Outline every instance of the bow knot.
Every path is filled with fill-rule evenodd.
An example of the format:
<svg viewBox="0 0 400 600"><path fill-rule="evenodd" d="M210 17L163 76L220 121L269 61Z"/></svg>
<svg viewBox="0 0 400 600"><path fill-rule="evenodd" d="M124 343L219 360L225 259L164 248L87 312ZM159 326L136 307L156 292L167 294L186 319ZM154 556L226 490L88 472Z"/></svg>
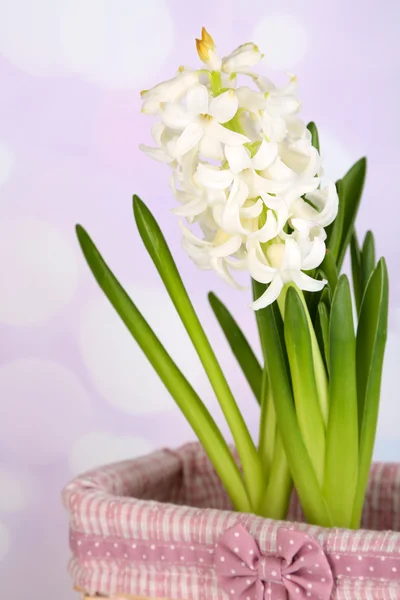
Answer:
<svg viewBox="0 0 400 600"><path fill-rule="evenodd" d="M258 564L258 574L261 580L261 581L268 582L268 581L280 583L282 582L282 559L278 557L272 556L260 556Z"/></svg>
<svg viewBox="0 0 400 600"><path fill-rule="evenodd" d="M239 524L224 532L218 541L215 556L215 566L220 585L230 596L240 600L329 600L333 586L333 578L331 568L325 555L317 541L302 532L281 528L277 531L277 556L263 554L254 539L243 526Z"/></svg>

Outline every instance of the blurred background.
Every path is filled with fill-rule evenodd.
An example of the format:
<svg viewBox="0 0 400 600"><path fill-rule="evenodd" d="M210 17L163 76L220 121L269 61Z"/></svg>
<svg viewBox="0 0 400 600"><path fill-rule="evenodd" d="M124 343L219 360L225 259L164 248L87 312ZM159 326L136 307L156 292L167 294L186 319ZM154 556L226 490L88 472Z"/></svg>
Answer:
<svg viewBox="0 0 400 600"><path fill-rule="evenodd" d="M194 438L190 429L95 284L78 249L73 226L79 221L88 229L112 268L226 431L205 376L135 229L131 204L132 193L138 193L154 212L164 231L196 307L213 342L240 404L254 433L258 415L256 402L239 372L209 308L206 295L211 288L225 301L256 345L255 318L248 306L250 292L233 292L212 273L199 272L180 249L180 235L176 218L169 212L174 202L167 184L168 168L151 161L137 149L139 142L149 143L151 119L140 114L139 91L174 75L178 65L199 66L194 41L204 24L213 36L222 56L246 41L255 41L266 55L260 70L281 84L286 69L298 75L303 119L317 121L327 177L338 178L363 154L369 161L367 184L358 220L359 235L373 227L379 255L386 255L391 278L391 316L376 453L376 460L400 461L398 385L398 358L400 354L399 206L396 182L399 169L399 3L391 0L366 4L360 0L332 2L285 0L273 4L260 0L145 0L0 0L0 598L72 600L75 596L66 569L69 554L66 516L59 497L62 488L73 476L93 466L139 455L161 446L176 446Z"/></svg>

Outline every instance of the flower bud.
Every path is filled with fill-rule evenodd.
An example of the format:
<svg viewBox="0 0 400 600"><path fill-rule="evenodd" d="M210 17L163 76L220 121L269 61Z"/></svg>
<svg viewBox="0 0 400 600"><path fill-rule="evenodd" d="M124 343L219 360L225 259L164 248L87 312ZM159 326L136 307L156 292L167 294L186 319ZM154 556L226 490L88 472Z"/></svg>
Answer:
<svg viewBox="0 0 400 600"><path fill-rule="evenodd" d="M198 54L201 60L213 71L219 71L221 68L221 60L218 56L216 52L216 47L213 39L204 27L202 29L202 36L200 40L196 38L196 46Z"/></svg>
<svg viewBox="0 0 400 600"><path fill-rule="evenodd" d="M222 60L222 71L226 73L245 72L255 65L261 60L263 56L258 47L253 43L247 43L240 46L229 55Z"/></svg>

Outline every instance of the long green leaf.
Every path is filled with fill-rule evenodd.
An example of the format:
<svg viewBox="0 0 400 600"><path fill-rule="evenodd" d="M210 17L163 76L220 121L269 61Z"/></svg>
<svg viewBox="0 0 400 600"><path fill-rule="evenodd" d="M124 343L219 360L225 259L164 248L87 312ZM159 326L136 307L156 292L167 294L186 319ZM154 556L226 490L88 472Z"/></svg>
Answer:
<svg viewBox="0 0 400 600"><path fill-rule="evenodd" d="M381 258L369 281L362 302L357 334L357 384L360 432L359 461L359 472L357 489L354 506L352 527L359 528L372 457L378 418L381 380L384 355L387 337L389 293L389 283L385 260Z"/></svg>
<svg viewBox="0 0 400 600"><path fill-rule="evenodd" d="M297 418L302 436L320 485L322 486L324 470L325 450L325 427L319 403L314 370L311 341L307 317L301 300L295 288L290 286L287 293L285 304L284 331L292 381Z"/></svg>
<svg viewBox="0 0 400 600"><path fill-rule="evenodd" d="M144 353L188 421L205 449L234 505L240 511L250 511L250 505L242 478L229 449L223 437L207 409L190 384L173 361L142 315L117 280L103 259L89 236L81 226L77 226L77 236L84 255L89 266L99 285Z"/></svg>
<svg viewBox="0 0 400 600"><path fill-rule="evenodd" d="M300 297L306 314L310 333L315 376L319 401L325 425L328 420L329 405L328 388L328 380L323 357L320 350L313 325L304 296L302 291L297 288ZM290 283L285 285L277 301L279 305L282 314L284 314L285 300L288 289L295 284ZM321 297L321 299L323 295L328 286L326 286Z"/></svg>
<svg viewBox="0 0 400 600"><path fill-rule="evenodd" d="M279 327L283 327L277 323L278 316L272 305L260 310L265 313L265 319L268 329L268 336L266 342L266 348L268 371L277 418L278 427L297 492L299 496L304 513L308 522L328 527L332 526L332 522L327 504L323 495L302 437L296 414L290 383L288 379L284 349L279 332Z"/></svg>
<svg viewBox="0 0 400 600"><path fill-rule="evenodd" d="M329 375L330 363L329 334L329 314L327 306L324 302L320 302L318 306L316 325L315 329L321 352L324 357L325 361L325 366Z"/></svg>
<svg viewBox="0 0 400 600"><path fill-rule="evenodd" d="M259 514L267 518L278 520L283 520L286 518L289 504L293 488L293 483L288 462L280 434L277 432L273 459L264 496L260 507Z"/></svg>
<svg viewBox="0 0 400 600"><path fill-rule="evenodd" d="M346 251L352 236L356 217L361 199L364 184L366 175L367 163L365 156L359 160L347 173L341 180L344 194L344 213L343 230L340 250L337 261L338 271L340 272L344 259Z"/></svg>
<svg viewBox="0 0 400 600"><path fill-rule="evenodd" d="M271 389L269 384L266 360L266 346L268 334L267 324L265 323L263 311L255 311L256 320L264 359L264 364L262 382L261 409L259 428L259 454L262 462L265 479L268 480L274 457L276 433L276 418ZM256 300L265 292L265 286L252 279L253 299Z"/></svg>
<svg viewBox="0 0 400 600"><path fill-rule="evenodd" d="M354 297L358 316L360 311L362 295L361 270L361 254L356 233L354 230L350 243L351 259L352 278Z"/></svg>
<svg viewBox="0 0 400 600"><path fill-rule="evenodd" d="M155 219L147 207L138 197L134 195L133 204L134 214L139 233L149 254L182 321L197 352L216 395L233 436L242 465L247 489L253 508L259 505L263 489L263 474L261 461L248 429L212 348L199 320L185 288L165 239Z"/></svg>
<svg viewBox="0 0 400 600"><path fill-rule="evenodd" d="M367 286L370 277L375 268L375 245L373 233L370 231L368 231L365 237L362 249L361 258L361 278L362 294L363 294Z"/></svg>
<svg viewBox="0 0 400 600"><path fill-rule="evenodd" d="M325 287L322 291L320 299L320 303L324 303L327 307L328 313L330 313L332 301L332 296L331 291L329 286L325 286Z"/></svg>
<svg viewBox="0 0 400 600"><path fill-rule="evenodd" d="M335 526L344 527L350 527L358 473L358 429L356 367L356 349L350 288L347 276L343 275L339 278L332 303L330 323L330 408L327 435L324 492L326 498L328 502Z"/></svg>
<svg viewBox="0 0 400 600"><path fill-rule="evenodd" d="M210 292L208 298L213 311L223 331L231 349L243 372L258 402L261 403L262 379L262 368L249 343L242 331L229 311L214 293Z"/></svg>
<svg viewBox="0 0 400 600"><path fill-rule="evenodd" d="M313 147L317 149L319 153L320 151L319 136L316 124L313 122L309 122L306 128L310 131L311 135L311 139Z"/></svg>

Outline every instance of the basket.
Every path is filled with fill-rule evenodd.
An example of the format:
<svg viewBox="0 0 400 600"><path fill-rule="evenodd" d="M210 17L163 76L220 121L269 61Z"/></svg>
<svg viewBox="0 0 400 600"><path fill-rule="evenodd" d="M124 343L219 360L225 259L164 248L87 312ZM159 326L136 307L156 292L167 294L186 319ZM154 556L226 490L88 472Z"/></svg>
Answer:
<svg viewBox="0 0 400 600"><path fill-rule="evenodd" d="M176 450L162 450L145 457L100 468L75 479L64 489L63 500L69 515L71 557L69 570L75 587L85 599L103 597L115 599L143 598L181 600L296 600L400 600L400 464L373 464L364 510L362 530L329 529L305 524L296 498L292 499L288 521L276 521L233 511L229 500L213 468L200 445L194 442Z"/></svg>

